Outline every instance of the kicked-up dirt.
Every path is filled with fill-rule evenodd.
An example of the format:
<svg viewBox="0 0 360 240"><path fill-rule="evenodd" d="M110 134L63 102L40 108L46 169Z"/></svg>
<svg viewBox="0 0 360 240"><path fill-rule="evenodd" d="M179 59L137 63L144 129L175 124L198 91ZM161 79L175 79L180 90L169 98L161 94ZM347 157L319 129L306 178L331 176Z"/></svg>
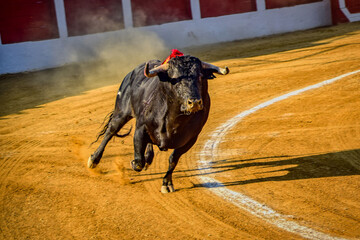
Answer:
<svg viewBox="0 0 360 240"><path fill-rule="evenodd" d="M211 169L204 171L199 166L200 154L206 142L220 125L241 112L286 93L360 69L360 23L353 23L256 39L183 49L183 51L220 66L229 66L231 73L209 81L209 90L212 102L210 116L195 146L181 158L174 174L175 193L161 194L160 189L171 151L161 152L156 149L154 162L147 171L136 173L129 167L133 156L132 137L110 141L98 167L91 171L86 168L87 157L96 149L98 143L91 145L106 114L112 110L116 94L123 75L112 74L111 70L90 85L86 77L91 71L78 72L78 68L73 66L33 73L0 76L0 239L302 239L303 237L253 215L248 211L213 193L199 177L205 174L223 183L212 188L226 188L245 195L285 216L291 221L323 234L318 239L336 237L360 240L360 73L355 74L320 88L311 90L276 103L246 117L232 128L219 144ZM131 121L122 132L135 123ZM93 62L87 67L94 68Z"/></svg>

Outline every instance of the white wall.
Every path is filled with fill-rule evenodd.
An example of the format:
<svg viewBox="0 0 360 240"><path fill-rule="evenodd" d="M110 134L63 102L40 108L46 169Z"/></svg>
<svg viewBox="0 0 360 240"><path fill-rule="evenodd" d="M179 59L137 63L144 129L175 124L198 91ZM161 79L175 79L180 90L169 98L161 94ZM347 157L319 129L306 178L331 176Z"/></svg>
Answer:
<svg viewBox="0 0 360 240"><path fill-rule="evenodd" d="M169 23L160 25L149 26L137 28L133 28L130 0L123 0L123 5L125 29L117 31L73 37L68 37L67 32L63 0L55 0L56 11L60 35L59 39L31 42L27 42L11 44L0 44L0 74L10 73L49 68L79 61L85 61L93 57L88 51L84 51L84 48L88 49L95 48L100 42L111 39L114 41L125 41L137 36L139 31L144 31L150 34L155 34L171 48L181 48L189 46L236 40L306 29L322 26L326 26L331 24L331 17L330 0L325 0L319 2L277 9L265 10L265 4L264 0L257 0L257 11L253 12L201 19L200 15L199 0L191 0L193 20ZM144 34L141 37L148 35Z"/></svg>

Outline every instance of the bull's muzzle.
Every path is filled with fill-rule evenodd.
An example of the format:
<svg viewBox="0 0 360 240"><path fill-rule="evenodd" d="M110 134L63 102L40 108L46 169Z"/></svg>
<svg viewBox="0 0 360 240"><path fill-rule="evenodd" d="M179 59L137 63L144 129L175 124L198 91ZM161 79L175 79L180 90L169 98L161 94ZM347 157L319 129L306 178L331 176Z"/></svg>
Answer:
<svg viewBox="0 0 360 240"><path fill-rule="evenodd" d="M186 103L186 111L190 113L194 113L203 109L203 103L202 99L188 99Z"/></svg>

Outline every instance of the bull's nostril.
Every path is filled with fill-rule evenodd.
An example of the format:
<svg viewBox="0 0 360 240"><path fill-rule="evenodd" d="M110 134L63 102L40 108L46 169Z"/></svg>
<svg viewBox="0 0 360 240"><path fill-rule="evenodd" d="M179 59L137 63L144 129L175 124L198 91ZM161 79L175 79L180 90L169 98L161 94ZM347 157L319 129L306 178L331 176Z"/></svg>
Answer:
<svg viewBox="0 0 360 240"><path fill-rule="evenodd" d="M203 109L203 102L201 98L200 99L194 98L192 99L187 99L186 104L187 110L190 112L195 112L199 111Z"/></svg>

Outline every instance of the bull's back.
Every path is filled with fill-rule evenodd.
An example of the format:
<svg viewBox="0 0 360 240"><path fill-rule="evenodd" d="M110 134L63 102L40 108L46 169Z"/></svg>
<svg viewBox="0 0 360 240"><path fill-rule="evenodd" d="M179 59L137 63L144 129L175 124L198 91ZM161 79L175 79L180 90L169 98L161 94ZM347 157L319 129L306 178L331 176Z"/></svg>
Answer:
<svg viewBox="0 0 360 240"><path fill-rule="evenodd" d="M116 103L116 107L119 111L123 108L130 106L135 110L141 106L141 98L143 98L143 93L146 89L145 85L149 84L149 80L144 75L145 62L127 74L124 78L120 86L117 94ZM161 62L157 60L150 61L153 65L157 64L161 64Z"/></svg>

